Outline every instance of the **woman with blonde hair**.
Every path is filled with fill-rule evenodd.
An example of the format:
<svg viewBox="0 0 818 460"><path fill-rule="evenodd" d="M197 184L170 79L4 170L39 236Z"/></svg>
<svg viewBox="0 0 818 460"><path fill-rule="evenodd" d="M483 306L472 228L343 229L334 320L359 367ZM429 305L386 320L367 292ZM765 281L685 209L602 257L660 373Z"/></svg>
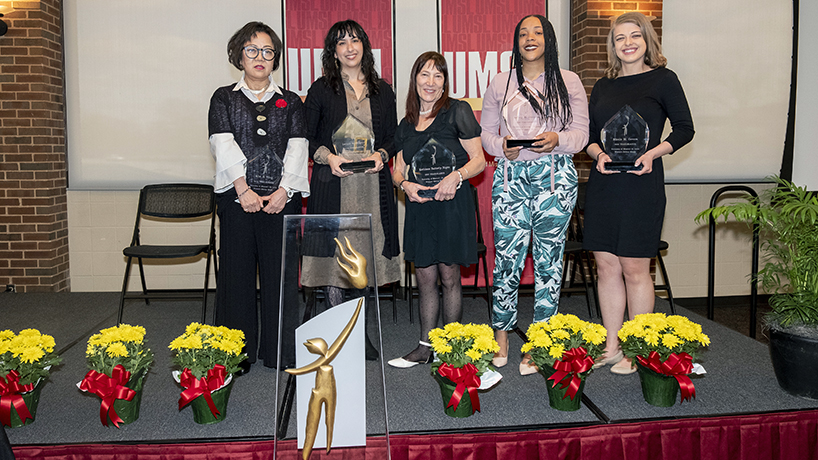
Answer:
<svg viewBox="0 0 818 460"><path fill-rule="evenodd" d="M613 22L607 41L609 64L604 77L595 84L590 97L590 140L585 152L594 160L588 183L585 208L584 248L593 251L597 266L600 305L607 334L606 353L596 366L613 364L612 373L629 374L636 371L631 362L622 355L617 337L627 307L629 317L653 311L655 297L649 262L658 252L666 202L662 156L673 153L692 140L694 132L690 110L681 85L675 73L665 67L667 62L662 53L657 35L647 18L637 11L618 16ZM611 169L612 158L605 151L601 133L608 121L628 107L636 112L649 128L647 148L628 171ZM672 132L662 140L663 127L669 118Z"/></svg>

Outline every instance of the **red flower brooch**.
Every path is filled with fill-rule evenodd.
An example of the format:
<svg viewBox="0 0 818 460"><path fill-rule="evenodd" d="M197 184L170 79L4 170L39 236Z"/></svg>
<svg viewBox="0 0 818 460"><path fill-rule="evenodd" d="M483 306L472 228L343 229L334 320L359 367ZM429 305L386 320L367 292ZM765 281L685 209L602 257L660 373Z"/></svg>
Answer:
<svg viewBox="0 0 818 460"><path fill-rule="evenodd" d="M279 108L284 108L287 106L287 102L283 99L279 99L275 102L275 106Z"/></svg>

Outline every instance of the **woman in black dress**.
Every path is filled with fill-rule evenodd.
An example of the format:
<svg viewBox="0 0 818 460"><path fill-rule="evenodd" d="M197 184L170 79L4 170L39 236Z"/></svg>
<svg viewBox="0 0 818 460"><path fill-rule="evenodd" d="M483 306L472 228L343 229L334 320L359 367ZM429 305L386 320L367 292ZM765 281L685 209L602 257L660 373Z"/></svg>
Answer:
<svg viewBox="0 0 818 460"><path fill-rule="evenodd" d="M483 171L485 163L480 136L481 130L468 103L449 98L449 79L445 58L437 52L425 52L414 62L410 77L410 87L406 105L406 115L398 127L395 139L397 154L391 180L407 194L404 230L404 259L414 262L419 293L421 331L419 344L416 349L403 357L388 361L391 366L402 368L411 367L420 363L430 363L433 357L428 339L428 333L437 326L439 312L438 277L443 288L443 324L460 321L462 309L460 266L467 266L476 262L476 223L473 199L467 181ZM435 156L443 157L441 145L454 154L456 169L434 186L421 186L411 167L413 158L429 141L436 141ZM431 190L432 197L419 196L420 190Z"/></svg>
<svg viewBox="0 0 818 460"><path fill-rule="evenodd" d="M681 84L675 74L667 68L656 33L645 16L637 12L621 14L614 22L607 38L609 64L604 77L595 84L589 101L590 123L590 140L586 152L595 160L590 175L586 194L584 249L593 250L598 270L600 307L607 332L606 355L596 365L613 364L612 373L628 374L635 371L630 361L622 356L617 335L622 325L626 305L629 317L653 311L655 295L650 270L650 260L657 255L666 204L662 156L673 153L691 140L694 134L692 118ZM636 170L624 172L608 170L605 165L612 161L604 150L599 134L606 122L626 106L631 106L649 126L649 140L646 152L634 162ZM666 139L661 138L666 119L671 121L672 132Z"/></svg>
<svg viewBox="0 0 818 460"><path fill-rule="evenodd" d="M297 95L278 86L270 76L280 63L282 43L270 26L252 21L235 33L228 43L228 60L243 73L239 82L217 89L211 98L209 112L209 141L216 164L215 187L220 230L219 258L222 268L217 285L215 323L244 331L248 360L242 364L243 372L249 371L250 364L261 358L268 367L276 367L278 337L283 215L300 213L301 196L309 196L307 173L308 146L301 100ZM288 308L284 311L282 367L292 366L295 361L294 329L297 322L297 309ZM288 271L283 305L297 305L297 274ZM257 271L261 289L260 326L256 298ZM288 266L297 266L297 251L288 251ZM288 247L295 247L294 238Z"/></svg>

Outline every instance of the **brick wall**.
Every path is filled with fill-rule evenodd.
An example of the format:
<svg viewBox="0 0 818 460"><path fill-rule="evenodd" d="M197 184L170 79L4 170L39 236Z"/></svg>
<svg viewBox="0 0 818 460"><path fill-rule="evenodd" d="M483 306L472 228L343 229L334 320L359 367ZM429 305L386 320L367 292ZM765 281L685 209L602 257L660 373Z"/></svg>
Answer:
<svg viewBox="0 0 818 460"><path fill-rule="evenodd" d="M63 291L69 290L64 106L60 0L22 1L0 1L0 5L14 8L2 19L10 26L7 34L0 38L0 287L13 283L20 292Z"/></svg>
<svg viewBox="0 0 818 460"><path fill-rule="evenodd" d="M572 8L571 31L572 29L571 66L572 70L577 73L586 88L589 96L595 82L602 77L607 64L606 38L610 29L611 19L623 13L631 11L638 11L648 16L657 17L652 22L660 38L661 34L662 0L621 2L613 1L603 1L573 0ZM581 181L587 180L592 161L588 155L575 155L575 161Z"/></svg>

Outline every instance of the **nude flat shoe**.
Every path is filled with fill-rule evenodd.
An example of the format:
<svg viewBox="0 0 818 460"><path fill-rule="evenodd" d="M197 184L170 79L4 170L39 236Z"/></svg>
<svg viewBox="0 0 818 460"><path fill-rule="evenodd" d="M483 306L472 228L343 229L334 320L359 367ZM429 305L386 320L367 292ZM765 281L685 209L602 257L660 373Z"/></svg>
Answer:
<svg viewBox="0 0 818 460"><path fill-rule="evenodd" d="M611 368L611 372L615 374L624 375L628 375L636 372L637 370L634 364L627 358L623 358L622 360L615 364Z"/></svg>
<svg viewBox="0 0 818 460"><path fill-rule="evenodd" d="M624 357L624 353L620 350L613 355L599 360L595 362L592 368L595 369L608 365L619 363Z"/></svg>
<svg viewBox="0 0 818 460"><path fill-rule="evenodd" d="M538 367L531 363L531 359L530 356L526 355L521 362L519 366L519 370L520 374L524 376L538 373Z"/></svg>
<svg viewBox="0 0 818 460"><path fill-rule="evenodd" d="M492 360L492 364L495 368L499 368L503 367L507 364L508 360L508 356L503 356L499 354L499 352L493 356ZM506 350L508 350L508 340L506 340Z"/></svg>

